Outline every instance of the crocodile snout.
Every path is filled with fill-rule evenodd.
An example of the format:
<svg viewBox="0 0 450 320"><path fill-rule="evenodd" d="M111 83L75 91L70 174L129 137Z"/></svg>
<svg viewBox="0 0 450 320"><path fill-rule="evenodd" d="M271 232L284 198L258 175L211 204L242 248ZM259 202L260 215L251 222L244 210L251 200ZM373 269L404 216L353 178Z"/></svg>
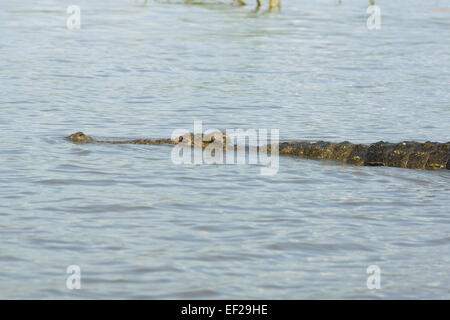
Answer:
<svg viewBox="0 0 450 320"><path fill-rule="evenodd" d="M82 132L78 132L69 136L68 139L69 140L74 143L81 144L85 143L89 143L93 142L93 139Z"/></svg>

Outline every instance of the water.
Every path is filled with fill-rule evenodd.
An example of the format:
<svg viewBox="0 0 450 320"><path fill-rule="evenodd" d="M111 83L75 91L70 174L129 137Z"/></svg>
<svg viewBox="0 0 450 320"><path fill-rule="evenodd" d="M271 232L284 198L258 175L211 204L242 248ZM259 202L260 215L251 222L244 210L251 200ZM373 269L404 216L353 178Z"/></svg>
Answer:
<svg viewBox="0 0 450 320"><path fill-rule="evenodd" d="M323 161L281 158L277 176L260 176L258 165L227 165L177 166L170 161L171 147L127 145L73 145L62 138L79 130L98 138L169 137L175 128L192 129L194 119L202 120L205 128L279 128L281 139L317 139L363 143L410 140L450 141L449 84L449 12L432 12L429 7L450 8L449 1L376 1L382 11L382 29L369 31L366 27L368 1L284 1L282 13L253 12L253 5L242 8L211 2L196 5L150 1L146 7L136 6L130 1L5 1L0 2L0 200L0 298L200 298L259 298L280 299L333 298L449 298L450 175L448 171L418 171L394 168L355 167ZM82 11L82 30L74 31L66 29L67 5L78 4ZM82 274L82 290L66 290L66 267L79 264ZM369 290L366 285L368 265L377 265L381 270L381 290Z"/></svg>

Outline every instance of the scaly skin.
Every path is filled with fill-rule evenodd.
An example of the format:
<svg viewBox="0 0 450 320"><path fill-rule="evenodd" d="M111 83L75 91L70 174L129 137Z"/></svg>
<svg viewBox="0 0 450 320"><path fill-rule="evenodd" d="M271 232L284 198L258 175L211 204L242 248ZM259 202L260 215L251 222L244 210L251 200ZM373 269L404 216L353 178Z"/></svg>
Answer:
<svg viewBox="0 0 450 320"><path fill-rule="evenodd" d="M450 143L427 142L423 143L408 141L397 143L388 143L381 141L370 145L358 144L353 144L349 142L333 143L320 141L315 143L305 142L285 142L280 144L279 149L280 155L291 155L311 159L321 159L336 160L355 165L362 166L382 166L397 167L415 169L450 169Z"/></svg>
<svg viewBox="0 0 450 320"><path fill-rule="evenodd" d="M421 142L408 141L397 143L389 143L381 141L370 145L358 144L353 144L349 142L333 143L320 141L314 142L283 142L279 144L279 154L285 156L292 156L316 160L323 159L340 161L346 163L359 166L385 166L416 169L450 169L450 142L445 143L431 142L419 143ZM184 143L193 147L195 138L192 133L182 136L175 140L169 139L144 139L117 141L99 140L95 140L81 132L78 132L69 136L68 140L76 144L93 143L124 144L136 144L159 145L164 144L173 145ZM238 150L237 146L227 144L227 137L225 134L223 143L224 149L230 149ZM203 148L214 142L214 136L207 141L203 141L203 134L201 138ZM271 152L269 145L268 147L250 148L254 151Z"/></svg>

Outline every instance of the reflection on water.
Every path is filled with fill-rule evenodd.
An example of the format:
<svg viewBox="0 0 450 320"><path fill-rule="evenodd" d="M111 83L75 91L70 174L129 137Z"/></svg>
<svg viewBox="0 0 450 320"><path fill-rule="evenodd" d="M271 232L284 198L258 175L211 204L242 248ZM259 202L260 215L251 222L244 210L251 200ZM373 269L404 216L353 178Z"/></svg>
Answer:
<svg viewBox="0 0 450 320"><path fill-rule="evenodd" d="M0 298L449 298L449 172L357 167L325 162L281 157L279 174L272 177L260 176L258 166L175 166L170 160L170 146L106 145L72 145L62 138L80 130L97 137L169 137L174 129L191 127L195 118L212 128L280 128L280 139L316 139L359 142L415 140L449 141L449 16L428 10L429 4L413 0L406 5L390 1L377 1L383 16L381 30L367 31L366 1L283 1L283 12L255 11L253 4L242 8L212 1L204 5L186 5L179 2L149 1L146 6L136 6L133 1L78 0L82 16L82 30L66 30L66 9L70 3L48 0L37 3L7 1L0 4L0 89L0 155ZM76 264L82 268L82 290L66 290L66 266ZM381 290L367 290L367 266L378 265L382 271Z"/></svg>

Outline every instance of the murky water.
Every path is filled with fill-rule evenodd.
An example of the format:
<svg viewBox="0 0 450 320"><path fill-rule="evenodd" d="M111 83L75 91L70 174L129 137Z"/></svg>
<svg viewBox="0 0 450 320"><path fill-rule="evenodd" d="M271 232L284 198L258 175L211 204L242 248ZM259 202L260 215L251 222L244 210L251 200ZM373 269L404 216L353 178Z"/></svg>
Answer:
<svg viewBox="0 0 450 320"><path fill-rule="evenodd" d="M73 145L63 138L79 129L95 137L169 137L176 128L192 128L194 119L202 120L205 128L280 128L280 139L317 139L366 143L378 141L425 140L450 141L449 12L435 12L429 8L450 8L450 1L377 1L382 13L382 29L370 31L366 26L368 1L285 1L282 13L254 12L253 5L242 8L212 2L194 5L148 1L147 6L134 6L131 1L82 0L0 1L0 298L267 298L278 299L327 298L449 298L450 171L418 171L394 168L355 167L323 161L281 158L277 176L260 176L258 165L225 165L178 166L172 163L170 146L104 145ZM78 264L82 274L82 290L66 290L66 267ZM71 3L81 6L82 30L67 30L67 7ZM381 270L381 290L368 290L366 268L376 264Z"/></svg>

